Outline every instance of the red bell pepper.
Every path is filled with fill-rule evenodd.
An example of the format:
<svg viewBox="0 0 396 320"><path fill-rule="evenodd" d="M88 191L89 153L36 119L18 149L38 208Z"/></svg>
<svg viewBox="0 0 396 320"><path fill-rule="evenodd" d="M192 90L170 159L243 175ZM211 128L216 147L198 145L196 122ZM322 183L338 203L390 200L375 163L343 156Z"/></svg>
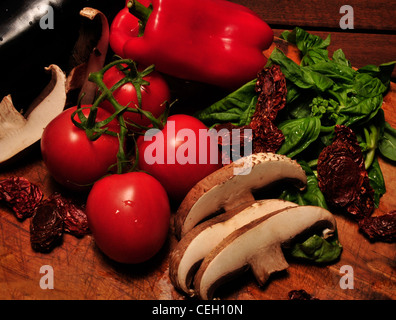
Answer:
<svg viewBox="0 0 396 320"><path fill-rule="evenodd" d="M142 4L136 1L127 1L127 5L117 16L112 23L110 33L110 45L115 53L125 58L129 58L145 65L155 64L156 70L183 79L202 82L230 89L234 89L257 77L257 72L263 68L266 63L266 59L262 52L271 45L273 38L273 31L259 16L249 9L241 5L224 0L152 0L152 5L146 0L140 0Z"/></svg>

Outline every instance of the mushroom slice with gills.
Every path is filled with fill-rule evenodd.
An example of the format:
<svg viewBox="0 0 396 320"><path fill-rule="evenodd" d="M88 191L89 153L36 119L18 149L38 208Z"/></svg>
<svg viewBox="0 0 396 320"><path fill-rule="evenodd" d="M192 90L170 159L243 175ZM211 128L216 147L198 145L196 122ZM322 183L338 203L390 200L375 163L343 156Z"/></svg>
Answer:
<svg viewBox="0 0 396 320"><path fill-rule="evenodd" d="M278 199L266 199L264 200L259 200L241 211L237 209L221 214L206 221L198 225L188 232L180 241L170 255L169 272L171 281L176 288L183 291L188 294L194 293L190 286L193 275L202 260L223 240L234 231L258 218L270 215L281 209L297 206L295 203Z"/></svg>
<svg viewBox="0 0 396 320"><path fill-rule="evenodd" d="M63 71L57 65L50 65L46 70L51 72L51 80L41 93L31 104L24 115L18 112L14 106L10 95L4 97L0 104L0 163L7 161L36 142L40 140L44 129L52 119L62 112L65 106L66 98L66 77Z"/></svg>
<svg viewBox="0 0 396 320"><path fill-rule="evenodd" d="M251 192L261 189L278 181L286 180L290 180L301 190L305 188L307 182L307 178L305 172L297 162L286 156L272 153L256 153L239 159L227 165L207 176L196 184L185 197L177 211L175 218L175 234L180 239L190 230L200 222L207 217L223 210L228 211L238 207L251 205L255 200Z"/></svg>
<svg viewBox="0 0 396 320"><path fill-rule="evenodd" d="M288 266L282 251L282 245L289 243L298 235L321 227L324 239L330 236L336 231L336 221L332 214L322 207L310 206L297 206L280 210L274 214L268 215L257 219L233 232L212 250L204 259L194 278L194 286L196 295L204 300L211 299L215 290L221 283L240 272L251 268L259 285L263 285L271 274L278 271L285 270Z"/></svg>

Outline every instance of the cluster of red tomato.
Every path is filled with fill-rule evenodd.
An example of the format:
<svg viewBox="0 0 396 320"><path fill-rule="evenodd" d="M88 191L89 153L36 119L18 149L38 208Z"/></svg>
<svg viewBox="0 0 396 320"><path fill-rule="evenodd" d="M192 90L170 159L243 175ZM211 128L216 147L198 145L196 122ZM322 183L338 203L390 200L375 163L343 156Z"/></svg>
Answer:
<svg viewBox="0 0 396 320"><path fill-rule="evenodd" d="M170 200L179 202L197 182L221 166L221 161L214 163L203 163L199 162L182 164L177 161L167 163L166 153L170 146L177 150L185 141L176 140L177 133L186 128L192 130L198 138L198 130L207 128L202 122L192 116L180 114L170 116L161 132L163 139L158 151L164 154L165 163L151 163L145 151L156 140L146 141L141 135L137 141L140 171L108 174L109 168L116 163L119 144L117 136L103 134L97 140L91 141L83 130L77 127L71 120L77 106L64 111L45 128L41 141L41 147L43 159L50 173L60 184L75 190L89 189L86 209L89 225L97 245L111 259L124 263L138 263L148 260L160 250L167 238L170 221ZM151 112L154 117L160 116L165 110L164 101L170 101L170 90L166 82L159 73L153 71L143 79L151 83L142 88L141 109ZM122 105L135 104L137 100L136 89L131 83L127 83L113 92L113 97ZM103 81L109 89L125 75L116 66L104 72ZM114 111L113 105L104 99L97 111L96 121L99 122L111 116ZM125 121L140 124L145 126L149 125L149 120L138 113L126 112L123 115ZM210 156L210 146L200 147L197 140L195 157ZM115 133L121 129L117 117L106 126ZM173 122L172 133L168 132L168 124L171 120ZM83 113L88 116L90 108L82 108ZM80 121L75 113L74 120Z"/></svg>

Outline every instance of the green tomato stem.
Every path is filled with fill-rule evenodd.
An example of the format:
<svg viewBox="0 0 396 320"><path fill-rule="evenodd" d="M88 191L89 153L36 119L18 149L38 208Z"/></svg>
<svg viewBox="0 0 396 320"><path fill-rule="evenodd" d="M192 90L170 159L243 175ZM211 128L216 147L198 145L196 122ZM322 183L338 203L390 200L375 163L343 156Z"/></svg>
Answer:
<svg viewBox="0 0 396 320"><path fill-rule="evenodd" d="M315 160L312 160L307 163L310 168L315 167L316 167L318 163L318 159L313 159Z"/></svg>
<svg viewBox="0 0 396 320"><path fill-rule="evenodd" d="M92 82L96 84L99 90L100 94L95 100L90 108L91 110L87 119L81 111L81 107L78 113L81 123L81 125L74 121L77 126L84 129L89 139L92 140L98 139L102 133L117 135L119 142L119 147L117 155L117 173L120 174L124 172L127 164L129 163L125 150L126 140L128 133L128 127L123 115L125 111L141 114L149 119L154 127L162 129L163 123L161 118L157 119L149 112L142 109L142 93L141 95L142 86L151 84L142 78L154 71L154 65L148 67L141 72L138 71L137 66L133 60L129 59L119 59L109 63L100 70L96 72L90 73L88 79ZM135 87L138 103L135 107L123 106L114 98L113 92L124 85L130 82ZM124 77L109 89L103 81L105 72L116 66L124 73ZM96 118L98 107L104 100L108 100L114 108L115 112L108 118L100 122L96 122ZM118 134L110 131L105 127L116 117L120 125L120 130ZM141 128L142 126L132 123L132 125Z"/></svg>
<svg viewBox="0 0 396 320"><path fill-rule="evenodd" d="M323 133L330 133L334 131L335 126L321 126L320 128L320 132Z"/></svg>
<svg viewBox="0 0 396 320"><path fill-rule="evenodd" d="M367 151L365 159L365 169L368 170L373 162L375 158L376 148L377 150L378 145L379 135L379 131L375 125L371 125L370 124L369 129L364 128L364 133L366 141L367 147Z"/></svg>

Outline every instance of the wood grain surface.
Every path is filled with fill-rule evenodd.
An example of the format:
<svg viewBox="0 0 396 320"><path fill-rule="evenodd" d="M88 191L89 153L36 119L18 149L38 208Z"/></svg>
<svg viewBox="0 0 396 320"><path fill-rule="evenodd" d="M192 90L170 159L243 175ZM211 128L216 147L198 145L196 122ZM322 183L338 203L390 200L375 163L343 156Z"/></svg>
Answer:
<svg viewBox="0 0 396 320"><path fill-rule="evenodd" d="M266 21L273 26L279 25L284 26L298 26L307 28L334 29L340 29L339 22L344 13L340 13L340 8L345 5L352 7L354 15L354 30L349 30L352 32L365 30L371 33L388 31L393 33L396 29L396 21L393 16L396 10L396 4L394 1L380 0L373 1L369 0L355 0L345 1L341 0L325 1L318 0L314 1L308 0L293 1L283 0L268 0L264 1L248 0L236 0L236 2L251 8L261 16Z"/></svg>
<svg viewBox="0 0 396 320"><path fill-rule="evenodd" d="M37 253L31 249L29 235L29 219L19 222L9 208L0 202L0 299L13 300L43 299L48 300L70 299L85 300L183 300L187 298L175 290L170 282L168 272L168 258L170 252L177 242L171 229L166 243L160 252L148 262L138 265L124 265L116 263L105 257L96 246L93 237L89 235L79 238L65 234L61 245L48 254ZM396 244L368 241L359 231L356 223L343 215L335 214L339 237L343 250L340 260L330 265L321 266L292 261L288 261L290 265L287 270L273 275L263 287L259 287L250 271L219 289L216 295L229 300L279 300L287 299L289 290L303 289L320 300L353 300L396 299ZM355 66L396 60L395 21L395 3L363 1L351 1L358 15L360 6L366 5L365 12L372 12L371 18L356 19L356 26L366 32L348 33L335 30L334 43L345 51ZM239 0L238 2L250 7L278 28L276 34L295 25L317 28L318 34L328 34L323 28L337 29L339 18L338 9L344 3L339 1L314 3L307 1L269 1ZM41 187L46 198L56 191L69 195L54 182L42 161L38 143L18 159L5 166L0 166L0 179L15 176L22 176ZM374 214L379 215L396 209L396 165L380 159L387 190ZM396 85L392 83L391 90L385 98L383 107L387 121L396 127ZM44 274L40 273L40 267L50 265L54 273L54 289L41 289L40 281ZM342 289L343 266L350 266L353 271L353 289ZM379 53L388 45L387 53ZM381 42L380 48L374 47Z"/></svg>
<svg viewBox="0 0 396 320"><path fill-rule="evenodd" d="M299 1L273 0L260 1L252 0L236 0L235 2L242 4L254 10L275 30L275 35L279 35L284 29L292 29L297 26L301 27L315 34L325 37L330 33L332 42L329 48L330 52L342 48L346 55L354 66L358 68L368 64L379 64L396 60L396 1L377 0L379 1L362 0L342 1L343 0L329 1L317 0L313 1L303 0ZM353 8L353 29L341 29L340 20L344 14L340 12L340 8L346 4ZM396 80L396 69L392 75Z"/></svg>

